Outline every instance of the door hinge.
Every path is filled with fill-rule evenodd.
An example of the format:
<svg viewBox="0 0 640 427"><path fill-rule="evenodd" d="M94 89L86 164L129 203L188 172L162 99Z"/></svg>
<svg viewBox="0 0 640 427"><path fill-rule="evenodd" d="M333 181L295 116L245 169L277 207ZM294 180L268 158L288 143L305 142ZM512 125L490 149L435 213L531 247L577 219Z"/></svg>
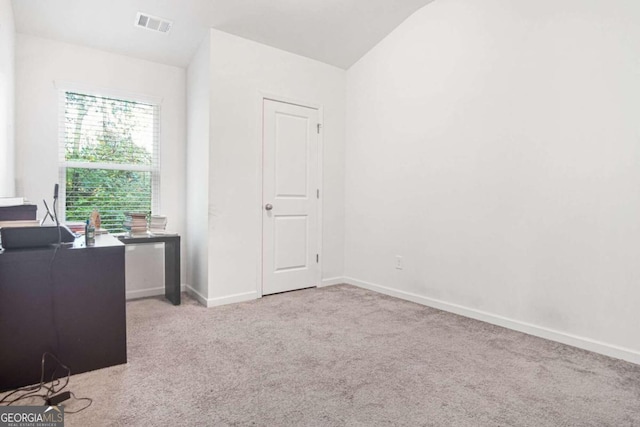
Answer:
<svg viewBox="0 0 640 427"><path fill-rule="evenodd" d="M319 135L321 127L322 126L319 122L317 125L317 132Z"/></svg>
<svg viewBox="0 0 640 427"><path fill-rule="evenodd" d="M321 190L317 189L317 199L319 199L320 195L320 191Z"/></svg>
<svg viewBox="0 0 640 427"><path fill-rule="evenodd" d="M316 254L316 262L319 263L319 254Z"/></svg>

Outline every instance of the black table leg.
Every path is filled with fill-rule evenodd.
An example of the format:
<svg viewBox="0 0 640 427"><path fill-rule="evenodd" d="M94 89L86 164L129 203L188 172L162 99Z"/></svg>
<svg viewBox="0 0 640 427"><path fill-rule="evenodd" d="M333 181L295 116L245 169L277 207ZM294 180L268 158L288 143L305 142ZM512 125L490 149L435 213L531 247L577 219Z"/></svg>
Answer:
<svg viewBox="0 0 640 427"><path fill-rule="evenodd" d="M180 235L169 235L131 236L118 236L118 239L125 244L133 244L164 243L165 284L165 296L173 305L180 305L181 301L181 296L180 292L181 288L180 277L181 273L180 264Z"/></svg>
<svg viewBox="0 0 640 427"><path fill-rule="evenodd" d="M165 261L165 296L173 305L180 305L181 301L180 284L180 237L165 241L165 247L164 251Z"/></svg>

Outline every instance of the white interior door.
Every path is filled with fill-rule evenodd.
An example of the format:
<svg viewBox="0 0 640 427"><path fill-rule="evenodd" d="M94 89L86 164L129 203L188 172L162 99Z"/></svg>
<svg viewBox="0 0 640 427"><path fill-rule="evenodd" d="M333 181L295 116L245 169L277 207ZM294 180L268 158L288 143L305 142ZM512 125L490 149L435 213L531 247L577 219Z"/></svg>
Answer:
<svg viewBox="0 0 640 427"><path fill-rule="evenodd" d="M311 108L265 99L263 106L263 201L262 290L264 295L315 286L320 283L320 271L318 258L319 238L318 214L319 210L319 134L320 128L318 110Z"/></svg>

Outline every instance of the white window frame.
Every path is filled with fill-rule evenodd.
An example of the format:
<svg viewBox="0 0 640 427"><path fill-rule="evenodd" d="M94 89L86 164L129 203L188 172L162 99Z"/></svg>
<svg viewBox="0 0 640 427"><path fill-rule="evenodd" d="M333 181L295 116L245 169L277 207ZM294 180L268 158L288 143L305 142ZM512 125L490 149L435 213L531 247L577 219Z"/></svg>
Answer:
<svg viewBox="0 0 640 427"><path fill-rule="evenodd" d="M63 201L58 206L60 222L66 222L66 176L67 168L101 169L151 172L152 214L159 214L161 205L160 200L161 193L160 188L161 143L161 130L160 121L162 98L124 91L96 87L79 83L60 81L55 81L54 84L58 90L58 96L59 110L58 114L59 124L58 146L59 192L59 200ZM154 150L151 166L143 165L108 163L87 162L69 161L65 160L65 117L66 95L67 91L80 94L148 104L154 106L154 126L156 130L156 139L154 143Z"/></svg>

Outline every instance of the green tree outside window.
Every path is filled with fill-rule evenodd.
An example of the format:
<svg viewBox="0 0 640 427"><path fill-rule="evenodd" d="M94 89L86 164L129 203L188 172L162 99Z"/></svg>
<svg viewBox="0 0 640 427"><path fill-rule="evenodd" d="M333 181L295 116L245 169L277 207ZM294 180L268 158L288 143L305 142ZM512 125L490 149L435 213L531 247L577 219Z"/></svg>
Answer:
<svg viewBox="0 0 640 427"><path fill-rule="evenodd" d="M98 209L102 219L102 227L111 232L123 232L124 212L152 212L153 180L157 178L157 153L153 152L157 144L157 107L149 104L69 92L65 92L65 119L63 177L65 181L65 221L86 221L94 209Z"/></svg>

